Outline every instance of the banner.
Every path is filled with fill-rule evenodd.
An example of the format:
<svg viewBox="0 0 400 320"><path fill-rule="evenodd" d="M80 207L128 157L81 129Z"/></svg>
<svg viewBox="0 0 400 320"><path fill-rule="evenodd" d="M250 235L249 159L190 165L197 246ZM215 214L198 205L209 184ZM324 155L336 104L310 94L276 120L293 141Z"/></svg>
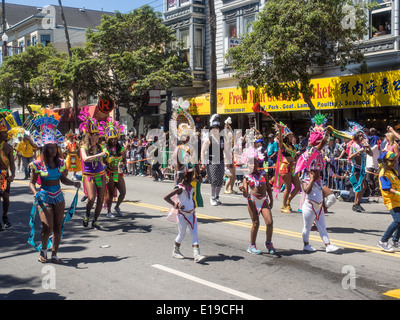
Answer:
<svg viewBox="0 0 400 320"><path fill-rule="evenodd" d="M326 110L350 108L368 108L400 105L400 70L339 77L334 77L315 79L310 80L313 85L313 93L312 100L317 110ZM253 113L252 107L258 102L265 111L270 112L293 111L309 110L308 106L302 98L296 101L288 101L281 98L270 97L265 94L262 88L249 87L245 90L235 88L218 89L217 96L217 110L218 114ZM191 108L190 113L194 115L210 114L210 109L209 100L197 97L191 99Z"/></svg>

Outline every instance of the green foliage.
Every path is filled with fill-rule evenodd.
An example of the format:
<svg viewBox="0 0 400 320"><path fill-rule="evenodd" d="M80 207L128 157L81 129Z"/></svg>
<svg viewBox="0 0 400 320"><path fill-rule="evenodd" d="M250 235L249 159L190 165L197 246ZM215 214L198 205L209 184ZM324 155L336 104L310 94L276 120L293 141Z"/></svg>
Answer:
<svg viewBox="0 0 400 320"><path fill-rule="evenodd" d="M117 12L115 16L103 16L101 24L96 31L88 31L87 36L87 48L93 53L93 57L98 60L101 67L97 77L105 80L103 87L99 88L103 96L115 98L117 104L127 107L136 124L148 102L148 91L152 89L167 89L173 86L179 86L192 80L187 71L187 66L179 61L177 50L166 50L166 46L175 40L170 29L162 23L161 14L155 11L149 6L144 6L127 14Z"/></svg>
<svg viewBox="0 0 400 320"><path fill-rule="evenodd" d="M245 35L240 45L229 50L227 55L232 61L232 67L235 71L235 77L239 78L239 86L245 88L250 85L263 87L268 95L289 100L298 100L302 95L309 106L311 113L315 114L315 109L311 101L312 89L310 82L313 68L336 65L343 69L350 63L362 63L364 58L356 44L367 32L367 20L364 9L361 5L352 6L355 10L355 20L348 20L348 12L342 8L353 2L344 0L271 0L266 2L265 6L254 23L252 33ZM354 22L353 26L346 28L346 24Z"/></svg>
<svg viewBox="0 0 400 320"><path fill-rule="evenodd" d="M54 85L52 80L52 76L58 73L67 56L58 53L52 45L44 46L40 43L36 45L27 47L25 51L21 53L7 57L3 63L0 70L0 94L3 103L7 103L9 99L14 98L15 102L20 105L25 106L32 103L45 105L52 103L58 104L61 100L61 96L54 90Z"/></svg>

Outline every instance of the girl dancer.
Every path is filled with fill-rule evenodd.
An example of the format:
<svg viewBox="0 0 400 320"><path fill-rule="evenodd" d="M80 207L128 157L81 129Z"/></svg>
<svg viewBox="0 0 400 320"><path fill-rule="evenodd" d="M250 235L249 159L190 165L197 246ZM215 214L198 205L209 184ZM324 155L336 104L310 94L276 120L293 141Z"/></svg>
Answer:
<svg viewBox="0 0 400 320"><path fill-rule="evenodd" d="M339 248L331 244L326 229L324 208L323 203L324 199L323 192L323 182L321 176L321 171L323 171L325 165L323 157L319 150L315 148L311 150L303 153L302 158L304 161L304 168L302 178L302 187L305 198L302 207L302 212L304 225L302 235L305 251L312 252L316 250L309 244L309 236L314 220L321 237L326 247L326 252L336 252Z"/></svg>
<svg viewBox="0 0 400 320"><path fill-rule="evenodd" d="M97 126L97 121L91 117L86 108L80 115L79 118L82 122L79 128L86 134L80 149L83 163L83 180L87 193L88 199L86 207L86 214L83 221L83 226L87 227L89 223L90 213L96 199L96 205L94 214L94 218L92 222L92 228L99 229L101 228L98 223L98 218L101 212L104 199L106 183L104 167L102 160L107 154L99 143L99 130ZM96 197L96 192L97 194L97 200Z"/></svg>
<svg viewBox="0 0 400 320"><path fill-rule="evenodd" d="M106 150L107 154L106 163L106 173L108 178L107 189L107 208L108 210L107 217L115 217L111 212L111 208L116 188L120 192L114 209L119 217L123 215L120 209L120 205L124 199L126 194L126 187L123 173L118 171L120 166L126 156L126 152L118 140L123 128L118 122L113 122L111 118L107 118L107 122L101 122L101 124L105 126L103 129L103 133L106 139Z"/></svg>
<svg viewBox="0 0 400 320"><path fill-rule="evenodd" d="M279 146L279 151L277 163L276 173L274 181L275 187L276 189L280 190L281 185L282 181L285 187L283 195L283 203L281 208L281 212L287 213L291 213L292 209L290 203L293 198L297 195L301 188L299 179L298 175L294 173L296 153L297 152L292 143L293 134L287 126L282 123L277 124ZM291 191L293 183L294 189Z"/></svg>
<svg viewBox="0 0 400 320"><path fill-rule="evenodd" d="M185 237L187 228L189 228L191 236L194 256L194 261L197 263L204 260L205 256L200 255L198 235L198 225L197 218L195 214L195 202L193 198L194 192L194 188L190 185L193 178L194 168L187 167L186 171L181 180L177 185L174 190L165 196L164 199L166 201L178 211L177 216L177 220L179 235L175 238L174 249L172 254L174 258L183 259L184 257L180 252L180 246ZM176 195L176 202L174 202L172 198Z"/></svg>
<svg viewBox="0 0 400 320"><path fill-rule="evenodd" d="M260 223L259 218L261 213L267 227L265 245L269 253L274 254L276 251L272 243L273 225L273 220L271 212L273 201L272 191L267 174L264 170L258 170L258 162L263 160L263 156L252 148L248 148L244 154L244 159L242 159L242 163L247 163L249 172L245 177L243 181L243 185L239 186L239 190L244 193L243 195L248 201L247 205L250 216L252 220L252 226L250 236L250 244L247 250L249 253L256 254L260 254L261 250L257 249L256 244L256 238Z"/></svg>
<svg viewBox="0 0 400 320"><path fill-rule="evenodd" d="M391 151L385 151L379 158L380 164L379 183L382 195L383 201L393 218L393 222L389 226L379 242L378 245L381 249L387 252L392 252L394 247L399 248L400 226L400 179L397 173L394 169L396 163L397 157L395 153ZM391 236L392 238L392 244L388 243Z"/></svg>
<svg viewBox="0 0 400 320"><path fill-rule="evenodd" d="M77 141L75 139L74 134L70 132L66 135L67 139L65 148L66 158L65 156L66 162L67 170L72 171L75 178L76 178L76 173L82 171L82 168L81 161L78 154L79 152L79 145Z"/></svg>
<svg viewBox="0 0 400 320"><path fill-rule="evenodd" d="M60 156L58 145L64 142L62 135L56 128L59 122L52 117L42 117L35 121L35 125L41 129L39 134L36 130L32 136L36 144L43 149L39 160L34 161L29 165L33 173L30 180L30 189L33 194L37 204L36 210L39 214L42 224L40 256L38 260L43 263L47 261L47 251L49 236L53 234L52 256L51 261L58 264L63 263L57 256L62 234L62 224L64 217L65 200L60 185L60 180L63 184L74 186L79 189L82 183L70 181L67 177L68 173L65 162ZM36 190L36 184L40 176L41 187L39 191Z"/></svg>

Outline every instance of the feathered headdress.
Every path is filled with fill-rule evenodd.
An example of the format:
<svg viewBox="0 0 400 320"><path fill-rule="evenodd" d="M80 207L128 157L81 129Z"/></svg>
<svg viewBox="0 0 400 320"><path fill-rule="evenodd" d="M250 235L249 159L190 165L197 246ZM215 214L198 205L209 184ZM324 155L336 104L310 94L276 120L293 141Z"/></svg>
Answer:
<svg viewBox="0 0 400 320"><path fill-rule="evenodd" d="M209 122L210 122L210 127L220 127L221 123L220 121L220 117L219 114L216 114L212 115Z"/></svg>
<svg viewBox="0 0 400 320"><path fill-rule="evenodd" d="M78 117L82 122L79 127L79 130L82 132L91 134L95 133L99 133L98 124L96 119L92 118L89 112L89 107L85 107L80 113Z"/></svg>
<svg viewBox="0 0 400 320"><path fill-rule="evenodd" d="M264 158L263 154L259 152L255 149L252 147L248 147L243 153L241 157L241 160L242 164L246 164L251 160L263 161L264 159Z"/></svg>
<svg viewBox="0 0 400 320"><path fill-rule="evenodd" d="M99 127L100 132L99 133L105 137L108 141L108 139L119 138L122 133L123 133L124 127L120 125L118 121L113 121L113 119L109 117L108 117L106 121L100 121L101 126L103 127Z"/></svg>
<svg viewBox="0 0 400 320"><path fill-rule="evenodd" d="M179 140L187 139L185 137L192 136L195 132L195 123L193 119L188 110L190 106L190 101L180 98L176 101L172 101L173 113L170 122L170 130L175 137Z"/></svg>
<svg viewBox="0 0 400 320"><path fill-rule="evenodd" d="M59 120L55 119L53 115L49 116L50 115L46 115L38 118L34 121L35 126L39 129L39 131L35 130L32 134L32 138L33 142L37 144L40 148L48 144L56 144L59 146L64 146L64 137L61 133L57 128L58 124L59 124Z"/></svg>
<svg viewBox="0 0 400 320"><path fill-rule="evenodd" d="M317 146L323 139L326 130L325 126L329 118L329 114L327 117L324 115L320 113L319 113L310 119L313 125L310 129L310 137L309 141L313 146Z"/></svg>
<svg viewBox="0 0 400 320"><path fill-rule="evenodd" d="M276 123L274 126L276 131L279 132L277 131L281 130L282 135L285 136L289 134L292 134L292 132L284 123L280 122L279 123L279 127Z"/></svg>
<svg viewBox="0 0 400 320"><path fill-rule="evenodd" d="M18 111L11 112L11 110L7 109L1 109L0 112L0 131L8 131L8 139L16 138L19 133L23 134L25 131L23 127L22 126L22 122Z"/></svg>
<svg viewBox="0 0 400 320"><path fill-rule="evenodd" d="M349 125L349 130L347 131L340 131L329 126L327 127L330 127L332 131L332 134L336 137L345 139L350 140L352 140L355 135L359 132L362 132L365 138L366 138L365 133L364 135L363 129L364 127L353 121L348 121L346 118L346 120Z"/></svg>

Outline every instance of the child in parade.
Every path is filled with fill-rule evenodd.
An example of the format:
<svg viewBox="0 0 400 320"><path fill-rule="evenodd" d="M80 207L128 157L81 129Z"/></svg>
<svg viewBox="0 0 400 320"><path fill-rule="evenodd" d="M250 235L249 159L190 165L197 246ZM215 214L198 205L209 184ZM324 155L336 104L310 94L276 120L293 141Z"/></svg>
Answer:
<svg viewBox="0 0 400 320"><path fill-rule="evenodd" d="M304 250L311 252L316 251L309 243L309 236L314 220L318 230L318 231L325 245L326 252L334 252L339 249L336 245L331 244L326 230L324 206L323 205L324 198L323 193L323 182L321 177L321 173L324 168L324 162L322 154L317 149L313 152L306 161L305 167L302 178L302 187L305 198L302 207L302 211L304 226L302 232L302 236L304 244Z"/></svg>
<svg viewBox="0 0 400 320"><path fill-rule="evenodd" d="M378 246L384 251L389 252L393 252L393 247L397 248L399 247L398 243L400 235L400 178L394 169L397 157L395 153L391 151L388 151L383 153L378 159L380 161L379 184L381 191L383 202L392 216L393 220L378 243ZM392 244L388 243L391 236L392 238Z"/></svg>
<svg viewBox="0 0 400 320"><path fill-rule="evenodd" d="M274 254L276 251L272 243L273 225L273 220L271 212L273 205L273 199L271 186L270 186L267 173L263 170L259 170L258 162L263 158L257 151L252 148L250 148L245 151L244 156L245 159L242 158L242 163L247 163L249 174L244 177L243 181L243 185L239 186L239 189L247 200L248 211L252 220L252 226L250 234L250 244L247 250L249 253L256 254L261 254L261 250L257 249L256 244L256 239L260 223L259 216L262 215L265 221L267 228L265 245L269 253Z"/></svg>
<svg viewBox="0 0 400 320"><path fill-rule="evenodd" d="M164 200L170 204L173 208L177 210L177 214L176 218L178 226L178 236L175 238L174 249L172 254L174 258L181 259L185 258L180 251L181 244L185 237L187 228L189 228L192 241L194 260L197 263L204 260L205 256L200 255L198 235L198 224L195 212L194 190L194 189L191 185L194 173L194 168L190 166L182 176L182 178L174 189L164 197ZM176 202L172 201L175 195Z"/></svg>

